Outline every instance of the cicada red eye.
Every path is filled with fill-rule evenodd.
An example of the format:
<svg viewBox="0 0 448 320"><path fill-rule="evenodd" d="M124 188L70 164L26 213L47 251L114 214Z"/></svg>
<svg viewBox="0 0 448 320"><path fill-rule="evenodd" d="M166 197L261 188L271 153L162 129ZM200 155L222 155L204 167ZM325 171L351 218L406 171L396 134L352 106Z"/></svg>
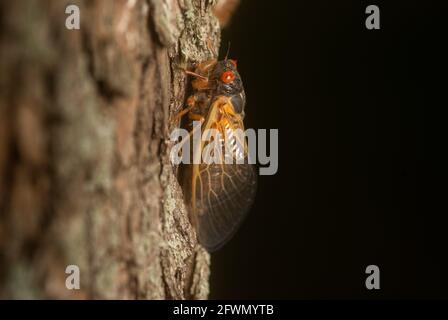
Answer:
<svg viewBox="0 0 448 320"><path fill-rule="evenodd" d="M235 77L235 75L233 71L226 71L221 74L221 78L220 78L223 83L228 84L234 81Z"/></svg>
<svg viewBox="0 0 448 320"><path fill-rule="evenodd" d="M232 63L236 68L237 66L237 60L231 59L229 59L230 63Z"/></svg>

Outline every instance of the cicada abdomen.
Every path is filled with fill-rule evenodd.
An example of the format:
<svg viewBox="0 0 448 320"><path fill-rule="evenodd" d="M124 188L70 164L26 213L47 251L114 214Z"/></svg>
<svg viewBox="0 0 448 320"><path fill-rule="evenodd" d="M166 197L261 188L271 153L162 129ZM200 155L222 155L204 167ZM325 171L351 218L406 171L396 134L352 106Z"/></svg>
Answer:
<svg viewBox="0 0 448 320"><path fill-rule="evenodd" d="M192 155L200 155L201 162L182 166L182 186L185 198L190 211L190 220L196 229L199 242L209 251L217 250L234 234L240 225L254 201L256 190L256 175L253 165L249 163L247 145L245 140L243 123L244 113L245 97L241 79L236 69L236 62L228 59L221 61L208 61L198 67L195 72L187 72L197 77L193 82L194 93L187 101L190 120L201 120L201 136L211 129L217 131L220 138L218 161L207 161L202 158L203 150L216 140L202 141L192 148Z"/></svg>

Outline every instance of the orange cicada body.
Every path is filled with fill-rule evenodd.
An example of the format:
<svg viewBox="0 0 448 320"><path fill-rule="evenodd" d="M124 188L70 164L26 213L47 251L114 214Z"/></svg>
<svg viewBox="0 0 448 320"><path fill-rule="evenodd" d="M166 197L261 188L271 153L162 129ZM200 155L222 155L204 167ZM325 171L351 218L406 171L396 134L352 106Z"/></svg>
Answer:
<svg viewBox="0 0 448 320"><path fill-rule="evenodd" d="M199 243L209 251L217 250L235 233L251 206L255 197L256 189L256 175L253 165L249 163L247 145L245 138L232 133L238 131L244 131L243 121L244 117L245 95L241 78L237 70L236 61L227 59L221 61L213 60L207 61L199 65L194 72L185 71L195 78L192 81L192 93L186 101L186 107L179 115L188 114L187 126L192 137L191 121L200 121L200 130L202 134L212 129L217 131L223 143L219 145L218 156L222 161L212 163L203 161L198 163L182 164L180 174L180 180L188 208L190 212L190 219L196 230ZM213 139L200 143L190 149L192 155L200 155L209 145ZM232 152L230 156L232 161L226 161L229 154L224 151L226 147Z"/></svg>

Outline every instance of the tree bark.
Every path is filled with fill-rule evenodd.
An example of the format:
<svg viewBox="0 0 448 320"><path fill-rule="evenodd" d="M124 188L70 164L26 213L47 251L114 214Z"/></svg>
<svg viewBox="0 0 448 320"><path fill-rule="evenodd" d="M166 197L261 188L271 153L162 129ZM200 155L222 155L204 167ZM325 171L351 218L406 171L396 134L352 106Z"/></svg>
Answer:
<svg viewBox="0 0 448 320"><path fill-rule="evenodd" d="M211 11L216 0L98 0L94 1L18 0L0 4L0 259L0 298L204 299L208 296L209 254L197 244L195 232L189 221L175 171L169 161L170 117L181 109L184 103L187 80L182 68L216 56L220 41L219 23ZM80 7L81 30L68 30L65 26L67 4L76 4ZM80 290L66 289L67 265L77 265L80 270Z"/></svg>

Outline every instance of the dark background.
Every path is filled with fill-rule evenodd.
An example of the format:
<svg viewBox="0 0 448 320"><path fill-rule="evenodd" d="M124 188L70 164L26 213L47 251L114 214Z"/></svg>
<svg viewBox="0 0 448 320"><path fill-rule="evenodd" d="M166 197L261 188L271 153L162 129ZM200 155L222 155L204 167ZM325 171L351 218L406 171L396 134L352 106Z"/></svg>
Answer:
<svg viewBox="0 0 448 320"><path fill-rule="evenodd" d="M227 42L231 41L230 57L237 59L247 93L246 128L278 128L280 137L279 172L274 176L260 176L257 197L253 208L238 233L223 249L212 255L211 298L448 298L447 227L447 159L445 155L446 143L446 74L441 70L447 57L444 45L448 38L444 28L446 11L441 8L442 1L377 1L341 0L257 1L243 0L230 26L224 31L222 51L224 56ZM365 287L365 268L371 264L379 265L381 272L381 289L368 291ZM379 5L381 13L381 30L367 30L365 26L365 9L370 4Z"/></svg>

